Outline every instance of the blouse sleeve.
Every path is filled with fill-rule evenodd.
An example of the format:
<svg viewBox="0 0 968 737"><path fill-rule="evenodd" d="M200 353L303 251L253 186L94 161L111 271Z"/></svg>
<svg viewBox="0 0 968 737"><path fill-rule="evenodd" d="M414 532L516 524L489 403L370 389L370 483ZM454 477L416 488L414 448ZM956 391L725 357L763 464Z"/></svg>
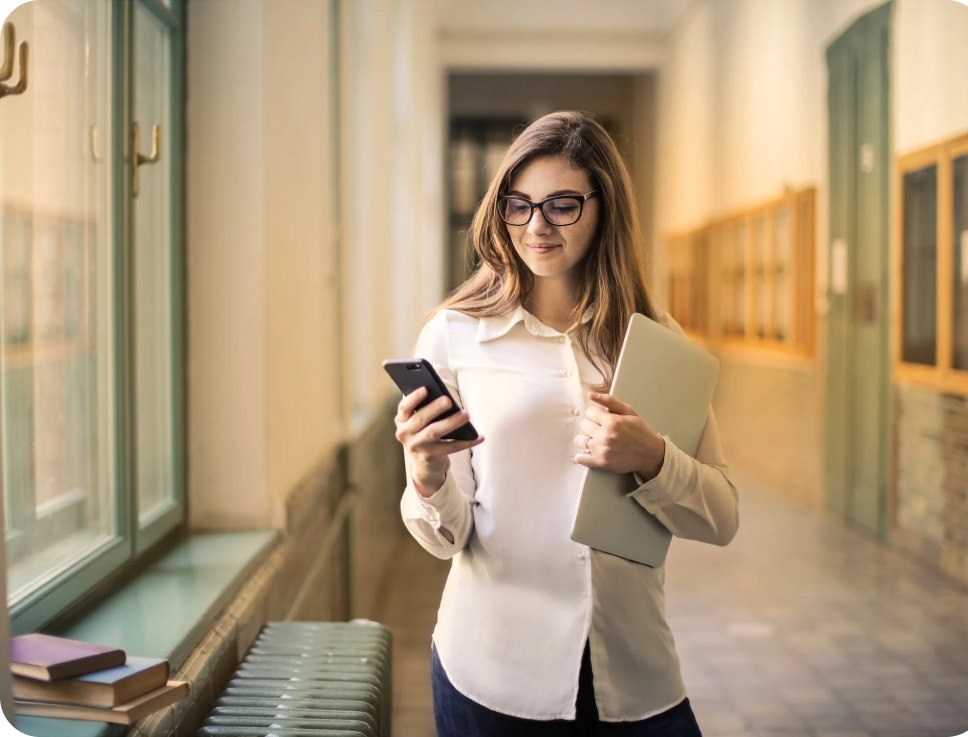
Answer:
<svg viewBox="0 0 968 737"><path fill-rule="evenodd" d="M663 464L657 476L639 486L630 496L656 517L676 536L722 546L726 545L734 538L739 526L738 491L730 477L713 411L710 406L705 426L695 459L677 447L664 435L665 449ZM682 330L671 317L665 316L659 321L682 335Z"/></svg>
<svg viewBox="0 0 968 737"><path fill-rule="evenodd" d="M450 469L441 488L431 497L425 498L418 493L412 479L412 462L409 452L404 448L407 485L401 500L401 512L405 526L422 547L438 558L450 559L465 547L473 529L473 518L471 507L476 484L471 466L470 448L450 455ZM431 363L457 404L463 408L454 372L450 367L447 312L441 309L422 329L414 353L415 357L424 358Z"/></svg>

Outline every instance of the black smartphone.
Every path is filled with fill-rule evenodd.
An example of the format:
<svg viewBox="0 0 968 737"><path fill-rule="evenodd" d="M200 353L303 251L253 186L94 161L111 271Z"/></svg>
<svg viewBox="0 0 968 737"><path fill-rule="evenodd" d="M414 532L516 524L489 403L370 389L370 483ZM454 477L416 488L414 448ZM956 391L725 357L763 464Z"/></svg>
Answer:
<svg viewBox="0 0 968 737"><path fill-rule="evenodd" d="M419 409L443 396L450 397L451 406L436 417L435 421L443 419L459 411L459 406L451 395L431 364L424 359L409 358L405 359L388 359L383 362L384 368L404 395L408 395L422 386L427 389L427 397L416 407ZM468 422L442 437L448 440L474 440L478 438L478 434L472 423Z"/></svg>

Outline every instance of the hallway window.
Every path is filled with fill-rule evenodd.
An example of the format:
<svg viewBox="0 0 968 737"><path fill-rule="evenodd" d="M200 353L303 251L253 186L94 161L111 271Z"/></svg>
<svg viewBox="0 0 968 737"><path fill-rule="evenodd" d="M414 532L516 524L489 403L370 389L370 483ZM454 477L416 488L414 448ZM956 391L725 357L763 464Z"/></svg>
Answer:
<svg viewBox="0 0 968 737"><path fill-rule="evenodd" d="M930 166L905 174L903 186L904 217L902 266L904 299L902 356L905 362L935 365L936 353L937 221L937 166Z"/></svg>
<svg viewBox="0 0 968 737"><path fill-rule="evenodd" d="M0 280L0 390L2 425L2 472L9 599L15 632L38 628L172 529L185 518L180 478L180 377L182 362L176 325L181 316L179 291L173 277L181 267L180 154L182 2L168 6L137 0L37 0L17 8L8 19L19 43L29 43L29 82L24 93L0 98L0 242L3 274ZM134 197L130 151L135 120L141 123L139 193ZM11 85L21 72L18 57Z"/></svg>
<svg viewBox="0 0 968 737"><path fill-rule="evenodd" d="M808 188L798 192L789 192L777 200L718 220L696 231L669 239L668 279L670 312L685 329L695 335L738 345L759 347L807 355L813 350L812 292L814 239L814 188Z"/></svg>
<svg viewBox="0 0 968 737"><path fill-rule="evenodd" d="M902 317L894 323L895 378L903 382L918 384L968 396L968 133L942 143L899 157L897 167L899 202L894 225L896 252L894 280L900 287L896 293L896 313Z"/></svg>
<svg viewBox="0 0 968 737"><path fill-rule="evenodd" d="M955 159L953 163L953 201L952 238L954 246L954 264L952 278L954 292L953 309L953 365L956 370L968 371L968 153Z"/></svg>

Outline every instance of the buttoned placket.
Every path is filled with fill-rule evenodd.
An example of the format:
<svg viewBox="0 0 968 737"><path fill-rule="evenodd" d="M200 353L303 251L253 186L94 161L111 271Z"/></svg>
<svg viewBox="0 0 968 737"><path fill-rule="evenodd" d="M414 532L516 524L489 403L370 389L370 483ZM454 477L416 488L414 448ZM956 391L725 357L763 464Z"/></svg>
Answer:
<svg viewBox="0 0 968 737"><path fill-rule="evenodd" d="M576 325L566 333L558 336L557 342L562 345L566 369L562 372L571 385L572 395L575 401L575 406L572 412L575 422L576 435L581 433L582 408L584 407L584 395L579 368L575 355L576 345L571 334L580 327ZM585 546L581 546L581 550L577 555L577 560L585 569L585 584L582 597L590 601L592 587L589 549ZM576 453L578 448L573 448L571 452Z"/></svg>

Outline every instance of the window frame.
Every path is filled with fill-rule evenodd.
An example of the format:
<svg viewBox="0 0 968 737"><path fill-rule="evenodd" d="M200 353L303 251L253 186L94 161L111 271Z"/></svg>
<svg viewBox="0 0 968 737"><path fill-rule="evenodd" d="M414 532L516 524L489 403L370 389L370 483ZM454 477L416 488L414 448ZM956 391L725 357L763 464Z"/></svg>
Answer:
<svg viewBox="0 0 968 737"><path fill-rule="evenodd" d="M37 631L95 592L121 581L126 572L141 565L150 553L183 533L187 515L186 428L186 365L185 242L185 103L186 1L174 0L170 9L160 0L123 0L111 3L111 111L112 189L108 195L112 205L111 259L104 267L112 272L112 354L104 359L111 362L115 379L112 423L114 435L114 538L54 576L9 607L13 635ZM131 433L135 426L133 329L133 264L131 252L135 248L131 189L130 150L134 96L133 53L134 22L137 3L172 31L170 110L170 151L161 153L171 156L171 284L169 307L171 311L172 412L174 500L141 527L138 518L135 456Z"/></svg>
<svg viewBox="0 0 968 737"><path fill-rule="evenodd" d="M796 190L790 189L780 196L741 210L712 219L703 226L674 234L666 239L668 251L666 278L670 289L669 310L689 336L711 345L782 355L813 357L815 346L815 319L813 305L816 199L816 188L811 186ZM779 211L786 209L789 238L786 265L787 335L783 340L776 337L778 308L777 295L776 223ZM760 322L758 289L761 280L756 230L761 217L764 221L764 252L762 278L765 282L763 305L764 336L758 335ZM687 281L688 305L678 295Z"/></svg>
<svg viewBox="0 0 968 737"><path fill-rule="evenodd" d="M954 200L953 161L968 154L968 131L930 146L896 156L892 197L893 214L891 246L892 307L891 314L891 355L893 379L899 383L919 386L968 397L968 370L955 369L953 365L954 247L953 236ZM904 250L904 175L929 166L937 166L936 247L936 349L934 367L903 361L903 331L904 299L903 270Z"/></svg>

